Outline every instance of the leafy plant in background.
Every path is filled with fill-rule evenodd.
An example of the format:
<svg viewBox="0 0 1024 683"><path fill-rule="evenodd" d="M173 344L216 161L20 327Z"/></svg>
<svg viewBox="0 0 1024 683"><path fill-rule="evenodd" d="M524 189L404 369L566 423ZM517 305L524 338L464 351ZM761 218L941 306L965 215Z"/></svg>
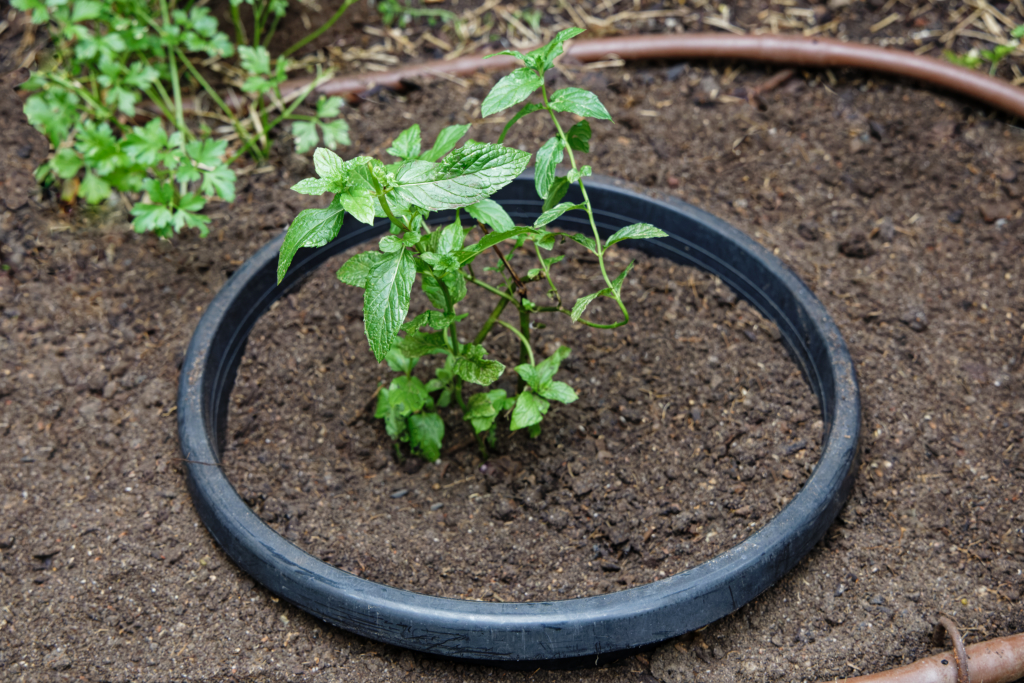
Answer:
<svg viewBox="0 0 1024 683"><path fill-rule="evenodd" d="M1011 40L1005 44L997 45L991 50L980 50L976 48L972 49L965 55L960 55L948 50L943 53L949 62L972 69L982 68L985 62L990 63L989 74L993 76L995 75L1001 62L1021 45L1021 40L1024 36L1024 25L1018 25L1011 33Z"/></svg>
<svg viewBox="0 0 1024 683"><path fill-rule="evenodd" d="M191 2L177 8L165 0L11 0L14 7L30 14L31 22L51 25L52 51L22 87L31 93L24 106L28 120L48 137L56 152L36 173L42 183L60 182L62 199L70 203L80 196L93 205L109 197L113 190L143 194L143 200L132 207L135 229L168 237L188 226L206 234L209 219L201 214L210 195L234 202L236 177L229 165L245 152L261 160L269 151L268 132L286 120L292 121L297 151L308 151L320 142L333 149L349 142L346 122L338 117L343 103L340 98L321 98L312 117L293 113L316 83L293 95L288 106L279 87L286 77L287 63L283 56L273 61L266 47L288 0L253 0L253 44L249 44L235 3L231 7L241 39L238 46L220 30L208 8ZM202 56L210 63L237 55L246 76L239 88L254 100L244 116L230 109L191 60ZM182 80L186 73L195 86L204 90L221 111L202 115L232 124L240 143L230 150L227 140L214 140L205 124L196 130L186 124ZM327 29L355 0L346 0L331 20L284 52L287 56ZM137 121L154 115L152 106L163 115L142 125Z"/></svg>
<svg viewBox="0 0 1024 683"><path fill-rule="evenodd" d="M571 403L578 398L571 386L554 378L570 351L566 346L539 362L531 343L531 318L540 313L563 314L591 328L616 328L628 323L629 317L620 292L633 263L613 278L607 272L605 256L611 246L624 240L666 236L664 232L645 222L624 227L602 242L584 183L592 168L578 165L575 152L589 152L591 129L587 119L611 120L607 110L594 94L574 87L548 93L543 79L567 40L582 32L574 28L560 32L552 42L528 54L507 51L525 64L497 82L481 106L484 117L523 104L506 125L497 144L470 141L455 149L470 126L451 126L441 131L432 149L423 152L419 125L401 132L387 152L401 160L390 165L366 156L345 160L321 147L313 154L317 177L301 181L292 189L303 194L334 193L329 207L301 211L289 227L279 255L277 280L282 281L300 247L321 247L339 235L346 212L367 225L382 217L390 220L390 232L379 241L378 249L350 257L336 273L340 281L364 289L364 323L369 345L379 363L385 360L400 376L379 392L376 413L397 445L408 442L411 452L432 461L438 459L446 427L437 412L454 402L473 429L484 456L495 437L498 417L509 416L511 431L525 429L536 437L552 402ZM490 196L518 176L527 167L532 154L501 144L513 125L527 115L544 112L550 119L556 133L537 151L535 184L544 212L529 226L518 226ZM548 254L568 237L595 255L605 286L576 300L571 309L564 305L550 269L565 256ZM483 344L496 324L509 330L521 342L516 393L491 387L505 373L505 364L491 358ZM496 298L493 310L471 342L461 342L458 327L466 316L455 309L471 286ZM593 236L556 232L548 226L571 210L586 213ZM615 301L622 318L614 323L598 323L584 317L588 305L601 296ZM502 283L493 285L474 270L475 259L486 251L496 251L500 264L487 269L501 274ZM442 355L444 363L426 383L412 375L418 359L430 355ZM432 308L407 321L411 294L417 279ZM454 221L431 229L430 212L454 209ZM531 299L530 285L540 283L551 303L544 305ZM524 271L514 265L525 246L536 264ZM571 185L579 183L583 203L562 202ZM509 304L518 312L518 326L499 319ZM565 131L557 114L574 114L582 119ZM571 168L564 176L558 175L558 166L567 155ZM465 383L479 385L486 390L467 396ZM506 255L500 245L511 240L515 245ZM539 91L540 101L521 104Z"/></svg>
<svg viewBox="0 0 1024 683"><path fill-rule="evenodd" d="M416 7L409 4L404 4L399 0L377 0L376 7L381 17L381 21L387 26L393 26L397 23L401 28L407 26L411 19L418 17L426 18L430 26L434 26L439 21L456 25L459 21L458 15L449 10L441 8L432 8Z"/></svg>

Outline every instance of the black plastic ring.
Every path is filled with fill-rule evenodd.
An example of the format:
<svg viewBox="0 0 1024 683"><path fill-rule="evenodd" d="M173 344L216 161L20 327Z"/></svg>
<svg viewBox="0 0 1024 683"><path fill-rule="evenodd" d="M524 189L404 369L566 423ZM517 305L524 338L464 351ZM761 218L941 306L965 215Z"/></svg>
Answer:
<svg viewBox="0 0 1024 683"><path fill-rule="evenodd" d="M851 357L835 323L809 289L772 254L732 226L683 202L655 200L625 189L606 179L588 179L587 188L602 236L633 222L648 222L670 233L669 237L630 243L646 252L713 273L778 326L786 346L818 398L824 424L823 447L814 471L799 493L773 520L746 540L704 564L653 583L606 595L554 602L498 603L439 598L400 590L359 578L310 556L268 527L239 497L219 465L227 421L229 396L250 330L268 307L328 258L379 235L387 228L386 219L371 228L346 217L340 237L323 248L300 250L284 283L276 285L276 262L283 236L271 241L234 273L204 314L191 341L181 372L178 399L179 436L188 471L188 486L201 519L227 554L242 568L272 592L332 624L371 639L446 657L522 666L562 666L593 665L702 627L732 612L762 593L795 566L821 539L847 499L852 486L860 427L859 390ZM531 224L541 209L531 178L524 176L494 195L518 224ZM590 231L585 217L573 219L569 214L558 223L565 228ZM565 201L581 202L578 185L573 187ZM434 215L438 221L452 220L449 212Z"/></svg>

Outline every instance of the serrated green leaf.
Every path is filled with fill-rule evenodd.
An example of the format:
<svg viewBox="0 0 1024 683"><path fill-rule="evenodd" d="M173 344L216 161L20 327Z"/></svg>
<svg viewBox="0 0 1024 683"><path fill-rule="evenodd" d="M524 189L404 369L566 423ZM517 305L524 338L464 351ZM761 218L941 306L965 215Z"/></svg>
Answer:
<svg viewBox="0 0 1024 683"><path fill-rule="evenodd" d="M446 226L436 233L431 233L437 235L435 251L440 254L450 254L455 252L460 249L463 245L465 233L459 224L453 223Z"/></svg>
<svg viewBox="0 0 1024 683"><path fill-rule="evenodd" d="M574 389L566 383L559 381L552 381L540 394L544 397L550 400L560 402L564 404L570 404L578 399L578 395Z"/></svg>
<svg viewBox="0 0 1024 683"><path fill-rule="evenodd" d="M548 211L560 202L566 195L570 186L566 177L556 177L551 183L541 211Z"/></svg>
<svg viewBox="0 0 1024 683"><path fill-rule="evenodd" d="M337 279L343 283L358 287L365 288L370 269L379 262L384 256L380 251L370 251L354 255L349 258L336 273Z"/></svg>
<svg viewBox="0 0 1024 683"><path fill-rule="evenodd" d="M140 164L147 166L155 166L166 152L168 138L160 118L154 118L144 126L137 126L133 128L131 133L124 138L123 148L126 153Z"/></svg>
<svg viewBox="0 0 1024 683"><path fill-rule="evenodd" d="M414 257L407 250L402 249L392 254L386 254L371 268L367 278L364 299L364 326L370 346L378 362L382 360L396 340L398 332L408 312L411 292L415 279Z"/></svg>
<svg viewBox="0 0 1024 683"><path fill-rule="evenodd" d="M553 137L544 143L537 152L535 166L535 186L539 197L543 199L547 197L552 184L555 180L557 165L563 160L564 152L564 147L561 140L557 137Z"/></svg>
<svg viewBox="0 0 1024 683"><path fill-rule="evenodd" d="M471 423L476 434L484 433L491 428L501 411L514 405L514 401L506 397L506 392L502 388L487 392L483 392L473 395L467 402L467 409L463 417Z"/></svg>
<svg viewBox="0 0 1024 683"><path fill-rule="evenodd" d="M461 272L456 271L443 275L443 280L449 291L453 304L462 300L467 294L466 281ZM428 299L435 308L443 310L447 308L444 295L434 276L426 276L422 278L421 287Z"/></svg>
<svg viewBox="0 0 1024 683"><path fill-rule="evenodd" d="M343 119L339 119L329 122L320 121L324 145L332 150L340 146L347 146L351 144L349 133L349 124Z"/></svg>
<svg viewBox="0 0 1024 683"><path fill-rule="evenodd" d="M539 228L549 224L568 211L587 208L585 204L574 204L566 202L558 205L542 213L537 219L534 224L534 228Z"/></svg>
<svg viewBox="0 0 1024 683"><path fill-rule="evenodd" d="M352 186L346 191L336 193L336 200L340 202L347 212L351 213L356 219L365 224L370 225L374 225L376 214L376 210L378 205L374 197L357 187Z"/></svg>
<svg viewBox="0 0 1024 683"><path fill-rule="evenodd" d="M337 96L328 97L324 96L320 96L316 104L317 116L318 119L332 119L338 117L344 104L344 98Z"/></svg>
<svg viewBox="0 0 1024 683"><path fill-rule="evenodd" d="M340 230L344 215L344 209L336 201L326 208L320 209L308 209L299 213L289 227L279 254L277 276L278 283L283 281L292 260L300 247L322 247L335 238Z"/></svg>
<svg viewBox="0 0 1024 683"><path fill-rule="evenodd" d="M525 116L535 112L546 109L543 105L534 103L527 103L506 123L498 140L498 144L502 144L513 125Z"/></svg>
<svg viewBox="0 0 1024 683"><path fill-rule="evenodd" d="M401 372L407 376L411 374L417 362L416 357L408 357L401 352L398 348L392 348L385 357L389 368L396 372Z"/></svg>
<svg viewBox="0 0 1024 683"><path fill-rule="evenodd" d="M404 338L400 338L396 343L397 348L406 356L413 358L439 353L449 353L449 349L441 332L425 333L414 331L409 331Z"/></svg>
<svg viewBox="0 0 1024 683"><path fill-rule="evenodd" d="M101 16L103 9L103 4L94 0L76 0L73 4L71 16L71 21L75 23L97 19Z"/></svg>
<svg viewBox="0 0 1024 683"><path fill-rule="evenodd" d="M255 47L244 45L238 47L241 68L249 74L256 76L270 74L271 70L270 63L271 59L269 51L265 47L259 46Z"/></svg>
<svg viewBox="0 0 1024 683"><path fill-rule="evenodd" d="M421 457L429 462L436 462L440 457L445 428L443 420L437 413L428 412L409 416L408 421L408 426L410 434L410 444L414 452L418 453Z"/></svg>
<svg viewBox="0 0 1024 683"><path fill-rule="evenodd" d="M334 180L341 182L345 182L347 174L346 169L346 163L335 153L325 148L316 148L314 155L314 167L318 176L325 179ZM349 162L357 160L354 159Z"/></svg>
<svg viewBox="0 0 1024 683"><path fill-rule="evenodd" d="M616 297L620 297L622 285L627 275L633 267L635 263L635 260L630 262L626 268L611 282L611 288L614 292Z"/></svg>
<svg viewBox="0 0 1024 683"><path fill-rule="evenodd" d="M498 81L486 97L481 106L481 115L485 118L521 102L543 85L543 78L530 67L522 67L505 76Z"/></svg>
<svg viewBox="0 0 1024 683"><path fill-rule="evenodd" d="M80 195L84 197L89 204L96 204L104 200L110 195L111 187L108 183L97 175L89 171L85 175L80 185L79 191Z"/></svg>
<svg viewBox="0 0 1024 683"><path fill-rule="evenodd" d="M204 171L201 191L209 195L215 194L227 202L234 202L235 198L235 187L237 179L236 174L224 164L219 164L210 171Z"/></svg>
<svg viewBox="0 0 1024 683"><path fill-rule="evenodd" d="M550 407L550 402L532 392L523 392L516 397L516 403L512 413L510 430L514 431L539 424Z"/></svg>
<svg viewBox="0 0 1024 683"><path fill-rule="evenodd" d="M589 177L592 173L592 168L589 166L583 166L582 168L570 170L567 175L567 181L570 185L575 183L583 177Z"/></svg>
<svg viewBox="0 0 1024 683"><path fill-rule="evenodd" d="M388 154L405 160L416 159L419 157L421 148L421 133L419 124L415 124L400 133L395 139L390 147L386 150Z"/></svg>
<svg viewBox="0 0 1024 683"><path fill-rule="evenodd" d="M292 123L292 134L294 138L294 146L296 153L303 154L315 148L319 141L319 136L315 122L309 121L296 121Z"/></svg>
<svg viewBox="0 0 1024 683"><path fill-rule="evenodd" d="M394 379L391 383L388 390L388 400L390 405L397 410L400 415L405 415L422 410L430 398L423 383L416 377L401 376Z"/></svg>
<svg viewBox="0 0 1024 683"><path fill-rule="evenodd" d="M340 191L340 184L336 181L320 178L306 178L295 184L290 189L300 194L309 195L320 195L330 192L332 193Z"/></svg>
<svg viewBox="0 0 1024 683"><path fill-rule="evenodd" d="M571 312L571 318L575 323L581 318L588 305L598 297L611 294L611 290L605 288L598 292L586 295L579 298L574 305Z"/></svg>
<svg viewBox="0 0 1024 683"><path fill-rule="evenodd" d="M606 247L627 239L641 239L667 237L668 233L648 223L637 223L622 228L615 232L606 242Z"/></svg>
<svg viewBox="0 0 1024 683"><path fill-rule="evenodd" d="M462 264L472 261L478 254L505 240L522 235L539 235L538 231L531 227L519 227L512 230L504 232L492 232L485 236L479 241L456 253L457 257Z"/></svg>
<svg viewBox="0 0 1024 683"><path fill-rule="evenodd" d="M441 130L432 148L418 157L422 160L435 162L452 150L461 138L467 133L470 128L469 124L455 125L449 126Z"/></svg>
<svg viewBox="0 0 1024 683"><path fill-rule="evenodd" d="M173 221L173 214L165 204L150 204L136 203L132 208L131 213L134 219L134 228L137 233L154 232L162 236L170 236L169 228Z"/></svg>
<svg viewBox="0 0 1024 683"><path fill-rule="evenodd" d="M428 327L439 331L448 328L453 322L457 322L467 317L468 314L448 315L439 311L429 310L417 315L414 319L403 324L402 331L417 331L423 327Z"/></svg>
<svg viewBox="0 0 1024 683"><path fill-rule="evenodd" d="M496 232L502 233L515 229L515 223L501 205L495 201L490 199L486 199L474 204L466 207L466 211L476 220L481 223L489 226Z"/></svg>
<svg viewBox="0 0 1024 683"><path fill-rule="evenodd" d="M417 232L408 233L390 234L385 236L380 240L379 247L380 251L388 254L397 252L419 243L420 236Z"/></svg>
<svg viewBox="0 0 1024 683"><path fill-rule="evenodd" d="M527 56L526 61L543 73L552 67L555 59L561 54L564 48L563 43L583 33L585 30L577 27L572 27L561 31L546 45L531 51Z"/></svg>
<svg viewBox="0 0 1024 683"><path fill-rule="evenodd" d="M196 140L189 143L186 147L186 151L188 155L192 160L201 165L205 165L211 168L221 163L221 160L226 151L227 142L223 140L206 139L206 140Z"/></svg>
<svg viewBox="0 0 1024 683"><path fill-rule="evenodd" d="M596 95L586 90L575 88L564 88L552 94L549 101L550 108L555 111L574 113L583 116L607 120L611 120L611 117Z"/></svg>
<svg viewBox="0 0 1024 683"><path fill-rule="evenodd" d="M403 166L396 175L395 194L404 201L429 210L451 209L464 207L481 201L509 183L524 170L530 159L530 153L494 144L485 143L455 150L438 163L414 161Z"/></svg>
<svg viewBox="0 0 1024 683"><path fill-rule="evenodd" d="M577 123L571 127L566 136L570 148L574 150L589 153L589 144L592 134L590 123L584 120Z"/></svg>
<svg viewBox="0 0 1024 683"><path fill-rule="evenodd" d="M83 161L80 155L70 148L63 148L57 152L52 160L51 164L58 177L65 179L76 176L83 165Z"/></svg>
<svg viewBox="0 0 1024 683"><path fill-rule="evenodd" d="M465 381L486 386L492 384L503 374L505 366L498 361L485 359L486 350L481 345L464 345L461 354L455 359L454 368L455 373Z"/></svg>
<svg viewBox="0 0 1024 683"><path fill-rule="evenodd" d="M572 240L582 245L592 253L597 254L597 246L593 238L585 236L579 233L573 233L569 235Z"/></svg>

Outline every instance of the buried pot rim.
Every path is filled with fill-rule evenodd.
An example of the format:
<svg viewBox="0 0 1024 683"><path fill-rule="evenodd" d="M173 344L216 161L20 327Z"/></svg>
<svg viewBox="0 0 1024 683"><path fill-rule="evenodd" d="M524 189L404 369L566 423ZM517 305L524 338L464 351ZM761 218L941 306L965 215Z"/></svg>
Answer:
<svg viewBox="0 0 1024 683"><path fill-rule="evenodd" d="M655 582L605 595L551 602L497 603L428 596L379 584L343 571L310 556L271 529L240 499L218 463L226 429L228 399L250 330L266 309L330 257L385 232L387 219L368 227L347 216L339 238L321 249L301 249L282 285L276 285L276 262L283 235L269 242L235 272L209 305L192 338L181 371L178 398L178 431L187 469L187 484L201 519L230 558L266 588L313 615L365 637L440 656L525 667L593 665L694 630L735 611L771 586L810 552L834 520L852 489L860 427L860 396L853 363L840 332L818 299L779 259L731 225L682 201L653 199L621 187L621 181L597 178L586 181L603 237L631 222L651 222L669 233L669 237L638 242L638 249L713 273L777 325L786 346L818 398L825 427L817 466L797 495L759 531L706 563ZM493 195L516 218L531 221L541 210L528 174ZM589 230L589 223L565 215L560 226ZM578 201L579 187L574 185L565 201ZM442 222L450 212L439 212L433 216Z"/></svg>

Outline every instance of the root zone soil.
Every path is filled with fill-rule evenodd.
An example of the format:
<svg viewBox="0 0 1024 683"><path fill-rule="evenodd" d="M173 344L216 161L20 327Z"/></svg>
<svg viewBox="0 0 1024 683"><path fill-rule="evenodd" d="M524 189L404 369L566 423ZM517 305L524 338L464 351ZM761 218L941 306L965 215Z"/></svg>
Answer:
<svg viewBox="0 0 1024 683"><path fill-rule="evenodd" d="M592 161L601 171L657 193L673 193L736 224L790 264L838 321L856 360L864 398L863 460L853 498L821 546L770 592L718 624L601 671L536 673L534 680L650 681L816 680L874 671L936 652L929 635L937 612L951 613L972 640L1021 631L1024 396L1021 391L1023 138L1019 130L961 102L891 82L838 74L835 87L803 78L765 96L767 110L720 100L720 71L657 65L574 73L577 83L595 89L620 125L596 127ZM248 177L234 206L213 207L213 237L169 244L127 233L120 209L68 215L32 202L12 206L0 217L3 262L11 269L0 274L0 679L164 680L173 677L262 680L519 680L520 675L432 660L392 646L384 647L307 618L254 584L225 559L199 524L183 486L172 414L177 365L202 309L235 268L309 202L286 188L311 171L306 157L284 155L275 173ZM715 300L715 283L646 263L630 287L650 323L670 336L570 340L561 330L543 331L577 349L571 371L578 387L599 373L604 348L637 355L638 384L624 370L621 394L587 423L570 409L565 435L552 430L533 462L511 451L537 442L511 441L509 459L525 470L488 479L468 451L451 457L447 472L429 466L403 473L379 452L376 425L344 401L358 376L372 385L381 375L359 366L361 323L341 312L329 276L323 300L282 304L272 313L300 325L261 334L265 344L304 344L303 359L334 356L329 373L299 362L261 369L260 348L245 372L292 378L299 413L326 429L303 427L291 443L257 445L271 413L260 414L229 456L230 463L253 449L252 477L276 465L257 454L276 448L283 487L310 487L309 498L251 499L287 536L289 507L304 499L297 540L352 570L386 573L364 557L398 556L373 545L369 531L416 519L419 530L450 534L444 515L465 498L463 517L455 522L493 535L497 550L523 544L503 534L500 501L510 501L512 522L549 533L551 512L565 511L558 558L536 555L550 569L575 576L581 584L531 583L521 569L474 581L461 537L455 543L407 541L422 550L393 581L434 584L439 594L565 596L621 588L616 578L645 580L672 564L699 561L709 532L738 533L777 503L742 480L747 441L760 428L768 467L779 454L779 485L797 487L802 471L790 446L816 421L800 378L787 375L789 363L748 309ZM378 154L412 120L424 127L427 139L445 125L471 120L487 86L432 84L403 98L383 95L350 112L354 145L346 154ZM637 491L642 510L611 497L636 435L663 431L701 447L708 471L667 473L673 462L651 462ZM660 365L643 364L642 350L687 355L692 374L662 418ZM656 502L715 500L720 516L674 534L671 523L681 513L647 514ZM352 484L377 492L365 505L381 507L352 530L346 510L314 504ZM720 491L733 459L742 483L763 503L749 518L733 513L747 495ZM734 391L791 404L794 415L768 413L759 425ZM302 411L314 378L339 406L333 417ZM776 382L760 388L748 363L755 348ZM587 538L617 514L630 530L619 545L609 535L620 525L605 524L600 538ZM545 132L526 125L515 142L535 146ZM596 520L580 507L600 493L605 509ZM592 475L600 487L579 495L571 482ZM732 433L755 426L730 444L728 457L711 458ZM238 466L231 476L251 497L257 489ZM496 139L500 124L474 127L477 139ZM736 84L757 85L765 72L746 70ZM555 483L533 510L526 495ZM299 455L322 458L299 476ZM690 325L703 325L699 342L684 342ZM252 404L234 406L239 431ZM511 347L500 336L491 344L511 360ZM727 362L743 370L739 384L723 370ZM536 469L537 480L522 486L527 465ZM677 297L675 322L663 320Z"/></svg>

